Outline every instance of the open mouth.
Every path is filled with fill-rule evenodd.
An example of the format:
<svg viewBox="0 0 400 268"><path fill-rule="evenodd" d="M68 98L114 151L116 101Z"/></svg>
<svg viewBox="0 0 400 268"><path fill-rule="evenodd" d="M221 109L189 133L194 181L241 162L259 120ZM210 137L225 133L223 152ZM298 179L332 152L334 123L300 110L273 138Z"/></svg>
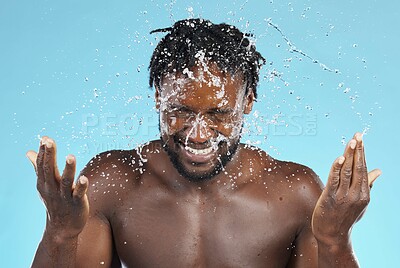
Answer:
<svg viewBox="0 0 400 268"><path fill-rule="evenodd" d="M186 150L193 154L198 155L205 155L209 154L214 150L212 149L214 148L210 147L203 149L198 149L192 148L188 146L185 146L185 150Z"/></svg>
<svg viewBox="0 0 400 268"><path fill-rule="evenodd" d="M192 163L206 163L215 158L216 154L216 150L211 146L206 148L202 148L200 149L191 147L191 146L180 143L180 147L183 154L183 157L187 160Z"/></svg>

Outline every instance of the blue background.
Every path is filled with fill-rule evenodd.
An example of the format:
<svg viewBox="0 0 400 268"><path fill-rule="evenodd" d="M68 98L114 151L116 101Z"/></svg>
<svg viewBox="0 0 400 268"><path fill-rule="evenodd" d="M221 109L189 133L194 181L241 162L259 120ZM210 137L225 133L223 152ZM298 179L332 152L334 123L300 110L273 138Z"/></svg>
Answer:
<svg viewBox="0 0 400 268"><path fill-rule="evenodd" d="M44 228L45 210L36 191L34 170L24 154L29 149L37 150L40 136L47 135L54 138L58 145L58 161L61 169L64 165L64 157L70 153L77 155L78 170L98 152L116 148L131 148L144 141L157 138L158 122L153 100L154 91L149 88L147 67L152 51L162 34L149 35L150 30L169 26L176 20L199 16L214 21L234 24L243 31L253 33L258 50L265 56L268 62L261 72L258 102L247 119L245 141L256 144L278 158L302 163L314 169L325 183L331 162L343 152L345 142L357 131L364 131L368 165L370 169L378 167L384 171L373 189L370 205L366 214L353 230L353 244L362 267L393 267L400 262L398 242L400 238L398 204L399 179L396 170L397 162L399 123L395 106L400 94L396 89L398 84L400 4L395 1L312 1L214 1L210 3L205 1L36 1L6 1L0 7L0 70L1 162L0 212L0 267L29 267Z"/></svg>

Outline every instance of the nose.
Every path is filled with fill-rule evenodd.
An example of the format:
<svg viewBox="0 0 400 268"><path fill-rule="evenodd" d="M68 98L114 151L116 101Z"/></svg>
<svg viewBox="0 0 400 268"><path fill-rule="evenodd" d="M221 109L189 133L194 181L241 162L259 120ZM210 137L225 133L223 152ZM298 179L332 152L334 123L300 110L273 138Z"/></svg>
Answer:
<svg viewBox="0 0 400 268"><path fill-rule="evenodd" d="M196 118L195 119L191 121L191 125L188 127L187 134L187 139L189 142L201 144L201 143L205 143L212 139L215 134L208 121L209 120L205 120L203 116L196 116Z"/></svg>

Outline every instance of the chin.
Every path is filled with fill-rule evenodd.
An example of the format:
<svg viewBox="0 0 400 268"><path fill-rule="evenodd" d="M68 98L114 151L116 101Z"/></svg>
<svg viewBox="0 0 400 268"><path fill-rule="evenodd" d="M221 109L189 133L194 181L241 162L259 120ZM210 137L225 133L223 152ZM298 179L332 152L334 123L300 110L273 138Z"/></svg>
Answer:
<svg viewBox="0 0 400 268"><path fill-rule="evenodd" d="M221 172L230 161L237 150L239 143L240 142L236 142L229 146L226 142L222 142L218 147L219 149L214 153L214 157L211 158L207 161L201 162L191 161L190 157L188 157L182 146L178 146L174 141L173 145L163 141L164 145L163 146L176 170L185 178L190 181L197 182L205 181L210 180ZM168 140L172 142L173 138Z"/></svg>

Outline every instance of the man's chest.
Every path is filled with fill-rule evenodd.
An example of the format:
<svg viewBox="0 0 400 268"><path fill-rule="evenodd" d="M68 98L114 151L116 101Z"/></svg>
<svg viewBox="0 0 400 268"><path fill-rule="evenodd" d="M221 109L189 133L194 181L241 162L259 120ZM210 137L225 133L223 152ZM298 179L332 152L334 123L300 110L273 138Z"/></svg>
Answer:
<svg viewBox="0 0 400 268"><path fill-rule="evenodd" d="M194 267L208 267L212 266L225 267L247 267L284 266L289 258L298 227L297 221L292 219L293 214L286 206L277 202L262 202L249 198L239 198L204 200L192 200L188 199L142 196L117 208L111 222L116 250L122 262L128 266L153 267Z"/></svg>

